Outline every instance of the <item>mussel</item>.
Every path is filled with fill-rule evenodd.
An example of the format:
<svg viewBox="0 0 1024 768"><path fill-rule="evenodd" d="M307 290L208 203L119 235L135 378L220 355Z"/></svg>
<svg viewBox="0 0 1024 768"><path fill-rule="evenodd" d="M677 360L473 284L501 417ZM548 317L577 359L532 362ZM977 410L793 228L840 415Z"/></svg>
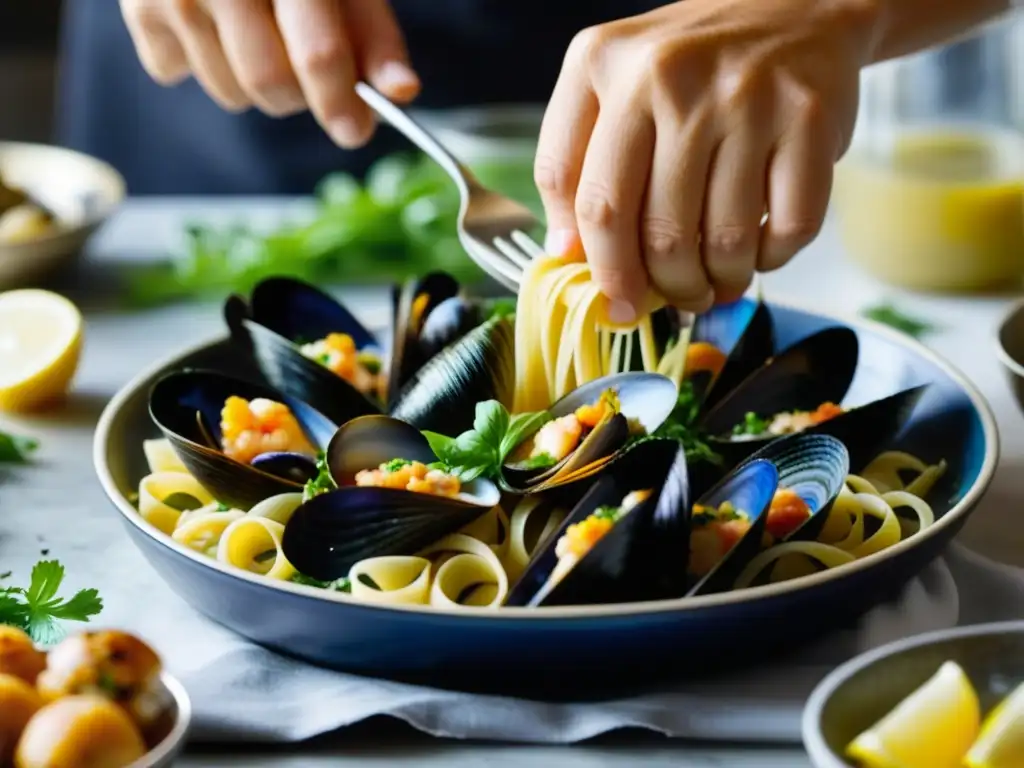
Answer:
<svg viewBox="0 0 1024 768"><path fill-rule="evenodd" d="M859 347L857 333L846 327L832 327L809 336L773 358L749 375L736 387L713 406L704 411L699 421L700 428L708 435L712 448L724 458L726 467L733 466L769 442L785 434L800 431L843 412L839 406L848 391L857 367Z"/></svg>
<svg viewBox="0 0 1024 768"><path fill-rule="evenodd" d="M486 320L483 303L460 296L453 296L439 303L426 317L419 332L418 344L422 359L428 360L452 343L461 338Z"/></svg>
<svg viewBox="0 0 1024 768"><path fill-rule="evenodd" d="M384 400L389 407L393 405L402 388L432 355L455 339L454 332L436 349L425 348L421 343L421 333L425 324L438 308L447 301L459 299L460 285L452 276L442 272L432 272L422 278L407 280L393 295L393 317L391 358Z"/></svg>
<svg viewBox="0 0 1024 768"><path fill-rule="evenodd" d="M162 377L150 391L149 413L191 475L220 502L245 509L273 495L300 490L305 481L316 474L315 459L317 451L325 449L336 428L333 422L307 404L265 386L211 371L184 370ZM260 413L279 427L275 433L259 434ZM233 433L225 435L225 425Z"/></svg>
<svg viewBox="0 0 1024 768"><path fill-rule="evenodd" d="M549 409L553 419L533 434L524 436L523 441L507 460L502 473L502 485L513 493L536 493L590 478L611 462L633 434L653 434L671 413L676 401L676 388L670 379L656 373L628 372L603 377L582 385L562 398Z"/></svg>
<svg viewBox="0 0 1024 768"><path fill-rule="evenodd" d="M774 353L774 325L770 310L761 300L752 305L742 301L726 307L717 307L712 311L696 318L691 339L691 348L703 343L720 350L729 350L721 368L711 376L688 364L687 368L689 375L709 381L698 388L702 390L702 408L706 411L712 408L754 372L768 362ZM737 336L737 327L742 329Z"/></svg>
<svg viewBox="0 0 1024 768"><path fill-rule="evenodd" d="M410 380L391 409L391 415L417 428L454 436L472 428L476 403L496 399L507 408L511 407L515 383L514 362L514 329L510 319L495 317L480 325L428 361Z"/></svg>
<svg viewBox="0 0 1024 768"><path fill-rule="evenodd" d="M406 423L384 416L368 416L355 419L338 429L327 448L327 464L337 489L312 498L297 509L286 526L282 542L285 557L301 572L316 579L331 580L347 575L353 564L364 558L391 555L410 555L468 524L499 503L501 494L494 484L481 478L464 485L440 470L430 471L426 466L436 460L424 435Z"/></svg>
<svg viewBox="0 0 1024 768"><path fill-rule="evenodd" d="M641 601L677 597L685 591L687 580L686 560L689 530L689 499L685 457L676 440L655 439L634 445L609 472L604 473L535 556L510 591L505 604L515 606L586 604Z"/></svg>
<svg viewBox="0 0 1024 768"><path fill-rule="evenodd" d="M339 424L359 416L382 412L378 399L384 377L382 356L377 341L348 310L330 296L312 285L292 278L277 277L264 280L255 286L248 307L239 296L230 296L224 308L225 319L235 339L250 346L260 370L272 385L284 393L308 403Z"/></svg>

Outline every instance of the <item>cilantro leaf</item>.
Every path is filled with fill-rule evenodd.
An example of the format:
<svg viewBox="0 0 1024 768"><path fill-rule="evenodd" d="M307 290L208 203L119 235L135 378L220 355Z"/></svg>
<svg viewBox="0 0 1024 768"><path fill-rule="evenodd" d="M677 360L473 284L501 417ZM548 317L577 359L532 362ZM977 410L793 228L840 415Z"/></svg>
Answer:
<svg viewBox="0 0 1024 768"><path fill-rule="evenodd" d="M86 622L102 611L103 603L95 589L83 589L67 600L56 597L65 576L64 567L57 561L40 561L32 570L29 588L7 588L0 590L0 624L9 624L26 631L36 644L49 645L57 642L66 634L60 622L66 620Z"/></svg>
<svg viewBox="0 0 1024 768"><path fill-rule="evenodd" d="M50 601L56 594L65 576L64 567L57 561L41 561L35 565L32 572L30 585L26 593L26 598L30 604L44 603Z"/></svg>
<svg viewBox="0 0 1024 768"><path fill-rule="evenodd" d="M0 432L0 463L26 463L29 459L30 455L38 449L39 443L36 439L12 435L4 432Z"/></svg>

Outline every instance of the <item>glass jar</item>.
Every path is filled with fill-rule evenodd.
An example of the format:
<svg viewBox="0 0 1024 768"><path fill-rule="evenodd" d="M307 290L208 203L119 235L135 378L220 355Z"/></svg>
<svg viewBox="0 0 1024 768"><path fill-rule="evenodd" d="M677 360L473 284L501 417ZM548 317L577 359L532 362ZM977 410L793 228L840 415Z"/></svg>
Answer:
<svg viewBox="0 0 1024 768"><path fill-rule="evenodd" d="M1021 90L1024 79L1024 31L1018 17L1008 17L948 46L870 67L863 72L859 118L851 147L836 169L833 202L845 248L852 259L884 281L918 290L974 291L1019 284L1024 267L1024 99Z"/></svg>

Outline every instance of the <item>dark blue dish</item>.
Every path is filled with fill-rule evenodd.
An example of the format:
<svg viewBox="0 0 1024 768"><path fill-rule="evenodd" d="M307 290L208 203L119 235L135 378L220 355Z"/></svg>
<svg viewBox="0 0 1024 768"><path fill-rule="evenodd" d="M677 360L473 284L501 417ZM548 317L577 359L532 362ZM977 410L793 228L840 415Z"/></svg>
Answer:
<svg viewBox="0 0 1024 768"><path fill-rule="evenodd" d="M916 385L930 384L907 426L890 447L911 452L929 462L948 461L948 471L929 497L938 519L934 526L888 550L844 567L790 582L679 600L609 605L448 612L428 607L384 607L354 602L344 595L293 584L272 583L255 575L233 570L183 547L145 522L128 500L147 468L140 443L158 434L147 413L147 394L156 378L180 367L214 368L260 380L250 358L225 340L204 344L142 373L110 402L95 433L95 465L104 489L122 516L132 538L164 579L187 601L210 618L264 646L318 664L357 673L458 688L526 695L537 698L578 698L626 687L631 689L672 676L697 676L746 663L763 664L773 651L791 648L829 629L849 623L894 592L935 558L959 531L989 485L999 454L995 422L984 399L962 375L917 342L877 324L851 323L858 336L861 362L843 405L857 406ZM776 350L840 321L771 303ZM725 308L715 336L726 344L740 335L728 325L749 320L753 301ZM750 653L755 637L758 653Z"/></svg>

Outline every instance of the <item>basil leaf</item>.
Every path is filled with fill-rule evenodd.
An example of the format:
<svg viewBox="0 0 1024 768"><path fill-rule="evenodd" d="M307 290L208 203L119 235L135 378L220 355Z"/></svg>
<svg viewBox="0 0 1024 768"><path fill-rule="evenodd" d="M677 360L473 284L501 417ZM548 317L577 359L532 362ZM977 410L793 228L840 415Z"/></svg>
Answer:
<svg viewBox="0 0 1024 768"><path fill-rule="evenodd" d="M519 414L512 418L507 431L500 445L499 452L501 463L527 438L532 435L553 418L549 412L545 411Z"/></svg>
<svg viewBox="0 0 1024 768"><path fill-rule="evenodd" d="M429 431L423 431L422 433L439 461L445 464L452 464L451 458L455 443L454 439L441 434Z"/></svg>
<svg viewBox="0 0 1024 768"><path fill-rule="evenodd" d="M485 440L480 434L472 430L463 433L456 438L451 453L451 464L467 467L476 466L482 466L487 467L493 464L497 454L497 449Z"/></svg>
<svg viewBox="0 0 1024 768"><path fill-rule="evenodd" d="M477 403L473 427L475 432L486 445L497 451L510 426L510 418L508 412L501 403L495 400Z"/></svg>

